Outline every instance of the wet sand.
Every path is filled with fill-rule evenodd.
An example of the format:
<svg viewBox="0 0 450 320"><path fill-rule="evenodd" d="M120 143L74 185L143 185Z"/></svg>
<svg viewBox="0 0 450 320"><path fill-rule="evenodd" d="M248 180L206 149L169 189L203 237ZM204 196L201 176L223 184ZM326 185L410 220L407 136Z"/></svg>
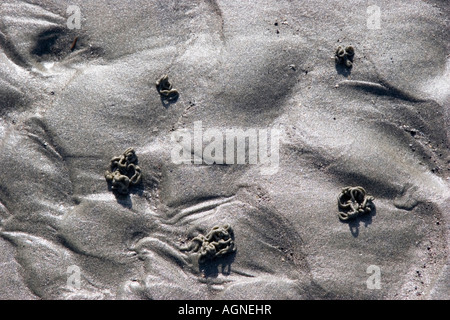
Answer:
<svg viewBox="0 0 450 320"><path fill-rule="evenodd" d="M449 5L444 1L379 1L380 29L368 28L368 4L357 1L221 1L126 2L80 1L81 29L67 28L69 1L11 1L0 4L0 266L0 299L449 299L449 225L450 221L449 154ZM192 130L201 121L202 130L276 130L280 131L277 170L265 175L261 164L173 163L173 133ZM121 155L128 147L134 147L143 179L123 195L115 194L104 178L112 157ZM185 250L199 234L205 236L215 226L231 225L236 251L199 263L196 250ZM342 188L361 185L373 198L374 209L348 221L339 221L337 199ZM170 102L158 93L155 83L165 73L180 96ZM355 49L352 68L337 64L334 57L337 46L351 46ZM380 270L380 288L370 288L371 275L371 265Z"/></svg>

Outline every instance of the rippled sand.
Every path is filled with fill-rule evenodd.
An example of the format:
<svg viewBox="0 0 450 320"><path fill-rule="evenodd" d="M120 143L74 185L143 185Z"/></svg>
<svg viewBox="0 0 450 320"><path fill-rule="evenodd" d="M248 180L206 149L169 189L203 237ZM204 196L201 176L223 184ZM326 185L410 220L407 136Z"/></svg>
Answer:
<svg viewBox="0 0 450 320"><path fill-rule="evenodd" d="M0 266L0 299L435 299L450 299L448 259L450 198L449 179L449 5L444 1L376 1L380 9L380 29L369 29L367 5L357 1L191 1L151 1L115 2L80 1L81 29L67 28L69 1L8 1L0 3ZM202 130L279 130L279 161L276 172L263 175L262 164L174 164L172 134L186 128L190 133L201 120ZM114 195L104 176L111 159L132 146L136 152L143 181L124 196ZM231 225L236 251L199 265L194 251L183 250L198 234L206 235L214 225ZM337 195L345 186L362 186L374 199L375 209L346 223L338 219ZM180 96L174 101L162 100L154 84L165 73ZM337 65L333 56L338 45L356 48L352 69ZM372 265L380 271L380 289L370 287ZM78 273L80 284L72 281Z"/></svg>

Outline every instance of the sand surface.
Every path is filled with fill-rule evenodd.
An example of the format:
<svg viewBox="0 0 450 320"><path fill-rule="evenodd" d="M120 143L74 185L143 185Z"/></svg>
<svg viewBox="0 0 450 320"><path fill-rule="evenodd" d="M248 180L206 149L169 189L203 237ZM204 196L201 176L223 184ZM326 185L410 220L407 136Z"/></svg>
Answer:
<svg viewBox="0 0 450 320"><path fill-rule="evenodd" d="M0 299L450 299L449 240L450 213L449 120L450 110L449 3L445 1L321 1L221 1L55 1L32 0L0 2ZM174 164L172 133L191 131L201 121L202 130L279 130L278 169L268 175L263 164ZM143 180L126 195L117 197L103 177L112 159L131 147L136 151ZM231 225L236 251L199 265L195 252L181 250L200 234L206 235L214 225ZM374 199L374 210L346 223L338 219L337 196L345 186L362 186ZM177 101L163 101L155 88L155 81L165 74L179 93ZM352 69L337 65L333 56L338 45L356 48ZM81 11L81 29L67 28L68 6L76 4ZM369 28L367 8L375 3L380 9L380 29ZM380 270L379 288L370 287L371 276L370 265Z"/></svg>

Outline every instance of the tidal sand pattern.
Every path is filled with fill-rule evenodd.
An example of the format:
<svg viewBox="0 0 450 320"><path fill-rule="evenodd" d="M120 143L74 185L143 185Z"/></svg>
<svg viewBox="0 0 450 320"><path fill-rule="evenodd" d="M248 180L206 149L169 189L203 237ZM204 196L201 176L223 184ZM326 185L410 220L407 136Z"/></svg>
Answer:
<svg viewBox="0 0 450 320"><path fill-rule="evenodd" d="M437 0L377 1L373 4L359 1L219 1L40 1L5 0L0 5L0 299L449 299L449 105L449 3ZM174 164L174 144L186 156L191 161ZM190 134L201 120L202 136ZM261 150L276 157L261 161ZM233 145L221 141L231 132ZM276 170L260 170L273 163ZM278 136L264 134L279 131Z"/></svg>

